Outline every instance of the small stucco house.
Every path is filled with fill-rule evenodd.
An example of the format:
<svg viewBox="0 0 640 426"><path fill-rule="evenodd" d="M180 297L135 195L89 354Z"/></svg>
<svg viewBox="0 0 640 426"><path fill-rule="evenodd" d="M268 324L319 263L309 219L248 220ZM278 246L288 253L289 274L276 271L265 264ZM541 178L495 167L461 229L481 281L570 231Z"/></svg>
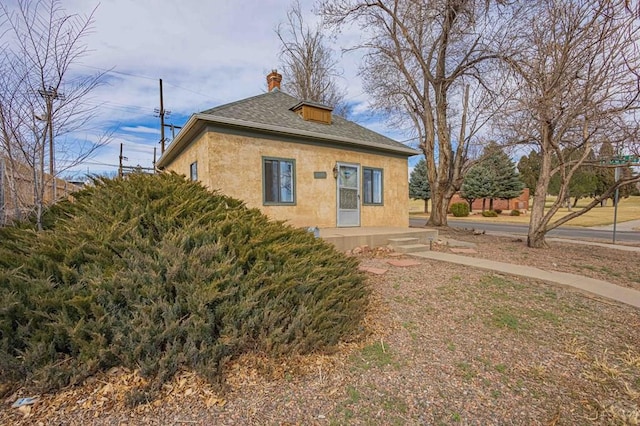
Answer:
<svg viewBox="0 0 640 426"><path fill-rule="evenodd" d="M383 226L408 227L408 158L420 152L334 114L331 107L294 98L280 90L281 75L274 71L267 76L269 92L193 114L158 161L159 168L183 174L225 194L245 201L248 206L258 208L273 219L286 221L294 226L329 228L336 227L376 227Z"/></svg>

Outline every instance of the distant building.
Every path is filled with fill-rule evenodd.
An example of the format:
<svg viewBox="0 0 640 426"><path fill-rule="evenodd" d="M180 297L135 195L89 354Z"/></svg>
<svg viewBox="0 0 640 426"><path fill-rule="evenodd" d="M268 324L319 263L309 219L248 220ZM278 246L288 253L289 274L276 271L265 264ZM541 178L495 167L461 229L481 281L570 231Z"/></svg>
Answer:
<svg viewBox="0 0 640 426"><path fill-rule="evenodd" d="M32 211L35 204L34 189L34 176L33 169L24 164L10 161L7 157L0 154L0 225L4 225L16 219L24 218ZM56 194L58 199L65 198L71 193L80 189L80 187L62 179L56 178ZM49 204L52 200L52 180L50 174L45 174L44 181L45 179L44 203Z"/></svg>
<svg viewBox="0 0 640 426"><path fill-rule="evenodd" d="M494 199L493 204L494 210L499 209L505 211L517 210L524 211L529 211L529 203L530 195L529 188L524 188L520 196L517 198L507 200L501 199ZM483 207L483 199L476 199L472 204L472 211L481 211ZM457 193L451 198L450 204L462 202L468 203L465 199L461 198L459 193ZM485 208L489 209L489 199L487 198L485 202Z"/></svg>

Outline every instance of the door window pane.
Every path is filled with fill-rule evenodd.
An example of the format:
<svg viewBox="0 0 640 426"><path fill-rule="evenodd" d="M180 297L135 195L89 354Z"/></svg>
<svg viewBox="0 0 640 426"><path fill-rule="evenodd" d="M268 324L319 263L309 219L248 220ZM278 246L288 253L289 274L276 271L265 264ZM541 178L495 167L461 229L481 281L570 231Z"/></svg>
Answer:
<svg viewBox="0 0 640 426"><path fill-rule="evenodd" d="M342 187L357 188L358 184L358 177L357 175L358 171L357 167L345 166L340 166L339 175L339 185Z"/></svg>

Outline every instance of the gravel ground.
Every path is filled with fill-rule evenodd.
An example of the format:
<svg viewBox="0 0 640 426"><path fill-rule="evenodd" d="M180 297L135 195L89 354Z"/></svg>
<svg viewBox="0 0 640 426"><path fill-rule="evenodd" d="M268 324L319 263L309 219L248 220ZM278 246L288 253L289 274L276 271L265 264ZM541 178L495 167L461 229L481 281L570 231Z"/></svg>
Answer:
<svg viewBox="0 0 640 426"><path fill-rule="evenodd" d="M274 360L256 355L244 357L229 364L225 389L216 391L193 374L186 371L164 387L160 399L130 409L125 402L125 394L145 382L134 372L117 369L89 380L85 385L49 395L41 395L37 404L21 410L9 408L17 396L26 396L26 390L7 399L0 410L0 424L108 425L169 424L267 424L271 425L410 424L527 425L636 424L640 419L640 310L537 281L489 273L461 266L420 259L416 267L391 267L389 253L378 251L361 255L361 265L388 270L382 275L369 274L372 300L364 326L366 336L358 341L341 344L334 352ZM592 276L639 289L638 253L615 252L601 247L555 244L548 250L529 250L514 239L449 231L442 237L475 242L478 246L478 256ZM437 245L436 250L448 250L445 245Z"/></svg>

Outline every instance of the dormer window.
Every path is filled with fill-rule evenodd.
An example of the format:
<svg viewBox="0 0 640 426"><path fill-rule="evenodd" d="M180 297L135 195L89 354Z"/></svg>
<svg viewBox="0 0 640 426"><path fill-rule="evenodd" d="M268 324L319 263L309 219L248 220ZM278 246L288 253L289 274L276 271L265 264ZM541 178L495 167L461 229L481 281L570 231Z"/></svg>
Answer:
<svg viewBox="0 0 640 426"><path fill-rule="evenodd" d="M290 109L298 114L303 120L326 124L331 124L332 120L331 113L333 108L318 103L307 101L302 101Z"/></svg>

